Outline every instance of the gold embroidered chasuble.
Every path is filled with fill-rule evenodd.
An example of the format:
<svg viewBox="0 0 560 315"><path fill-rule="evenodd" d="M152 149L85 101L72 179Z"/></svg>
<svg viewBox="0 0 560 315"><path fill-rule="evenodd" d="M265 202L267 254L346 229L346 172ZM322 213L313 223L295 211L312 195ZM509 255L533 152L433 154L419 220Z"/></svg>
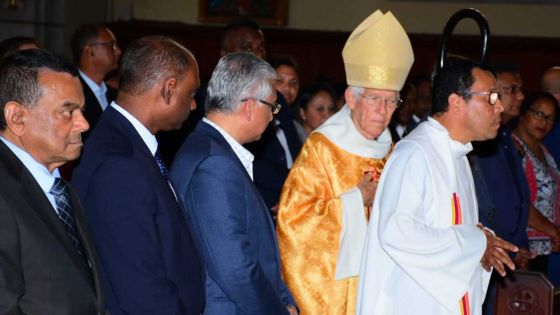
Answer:
<svg viewBox="0 0 560 315"><path fill-rule="evenodd" d="M355 187L366 171L376 171L380 173L389 154L380 159L364 157L350 153L336 145L320 132L314 132L309 137L302 149L284 185L280 200L278 219L278 239L284 279L294 297L302 315L354 314L357 300L358 276L347 277L341 280L335 280L335 274L342 227L342 202L339 196ZM390 144L385 147L384 155L389 149ZM364 217L369 209L364 208Z"/></svg>

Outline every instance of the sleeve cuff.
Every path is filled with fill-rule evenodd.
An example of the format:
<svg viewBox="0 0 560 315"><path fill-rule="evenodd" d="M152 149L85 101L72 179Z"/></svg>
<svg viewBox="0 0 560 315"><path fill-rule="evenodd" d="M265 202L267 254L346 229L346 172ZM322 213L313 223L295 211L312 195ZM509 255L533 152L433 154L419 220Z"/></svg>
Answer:
<svg viewBox="0 0 560 315"><path fill-rule="evenodd" d="M358 276L367 229L367 221L364 209L362 196L360 191L356 186L350 190L344 193L339 196L342 204L342 225L339 243L339 248L335 276L335 280L341 280L346 278Z"/></svg>

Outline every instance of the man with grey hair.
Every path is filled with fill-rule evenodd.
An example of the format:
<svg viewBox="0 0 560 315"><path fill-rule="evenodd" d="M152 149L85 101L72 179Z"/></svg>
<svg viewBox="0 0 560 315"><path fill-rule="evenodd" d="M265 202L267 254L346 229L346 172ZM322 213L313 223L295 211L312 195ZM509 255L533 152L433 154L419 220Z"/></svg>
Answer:
<svg viewBox="0 0 560 315"><path fill-rule="evenodd" d="M403 86L414 59L409 39L401 25L390 12L376 11L363 21L351 34L342 53L345 65L348 87L345 92L346 105L312 133L306 141L295 162L284 185L280 199L278 215L278 239L284 278L303 314L324 314L351 315L355 314L360 262L369 216L377 185L378 178L392 147L392 141L388 125L393 113L401 101L398 92Z"/></svg>
<svg viewBox="0 0 560 315"><path fill-rule="evenodd" d="M196 105L194 95L200 84L197 62L192 54L185 48L169 38L161 36L148 36L131 43L123 56L121 72L121 87L117 98L102 115L95 130L85 146L82 161L75 171L73 178L76 188L86 207L86 217L93 232L104 270L102 280L108 293L107 306L112 315L125 314L202 314L204 306L204 271L189 228L185 222L181 203L168 178L167 169L160 156L155 133L161 130L178 129Z"/></svg>
<svg viewBox="0 0 560 315"><path fill-rule="evenodd" d="M230 53L221 58L213 73L208 86L208 94L205 106L206 116L187 139L177 154L171 172L171 178L177 193L184 202L187 222L192 226L194 239L206 264L207 277L206 286L206 315L248 314L297 314L294 301L282 280L274 226L263 201L253 183L253 155L244 148L243 144L257 140L279 109L276 99L276 73L268 63L250 53Z"/></svg>

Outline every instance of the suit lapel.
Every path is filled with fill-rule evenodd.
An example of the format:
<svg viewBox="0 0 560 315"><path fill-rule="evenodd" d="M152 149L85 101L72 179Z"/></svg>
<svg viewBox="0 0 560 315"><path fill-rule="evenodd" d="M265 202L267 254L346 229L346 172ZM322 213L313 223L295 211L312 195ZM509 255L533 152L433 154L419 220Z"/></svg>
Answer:
<svg viewBox="0 0 560 315"><path fill-rule="evenodd" d="M83 88L84 96L87 105L84 111L84 115L88 120L89 124L95 125L99 119L103 111L100 104L95 95L81 76L80 75L80 80L82 84Z"/></svg>
<svg viewBox="0 0 560 315"><path fill-rule="evenodd" d="M161 184L167 192L173 203L175 204L181 224L186 224L183 215L183 208L177 197L169 187L170 183L165 180L160 171L154 159L153 155L144 141L132 124L120 113L114 108L110 106L107 109L103 119L106 119L113 127L118 129L124 136L127 139L133 144L135 150L139 151L146 160L146 164L150 164L153 171L157 173L157 177Z"/></svg>
<svg viewBox="0 0 560 315"><path fill-rule="evenodd" d="M20 194L20 199L29 206L45 224L76 264L83 270L86 277L89 272L73 246L52 205L35 179L23 164L4 143L0 141L0 156L3 162L20 187L15 187Z"/></svg>
<svg viewBox="0 0 560 315"><path fill-rule="evenodd" d="M245 175L246 180L250 182L250 186L253 193L256 196L267 219L268 225L269 230L270 228L270 233L274 233L274 224L270 215L268 212L268 209L263 199L246 170L244 166L237 155L233 150L230 145L220 132L205 122L201 121L196 128L219 144L230 156L235 162L236 160L241 172ZM276 244L276 238L274 238L275 242Z"/></svg>
<svg viewBox="0 0 560 315"><path fill-rule="evenodd" d="M95 293L96 293L98 310L105 310L105 297L102 289L99 260L95 250L94 245L91 241L92 239L89 232L84 214L84 209L76 193L71 185L67 182L66 182L70 195L74 214L74 218L77 230L79 236L84 250L89 260L94 283Z"/></svg>

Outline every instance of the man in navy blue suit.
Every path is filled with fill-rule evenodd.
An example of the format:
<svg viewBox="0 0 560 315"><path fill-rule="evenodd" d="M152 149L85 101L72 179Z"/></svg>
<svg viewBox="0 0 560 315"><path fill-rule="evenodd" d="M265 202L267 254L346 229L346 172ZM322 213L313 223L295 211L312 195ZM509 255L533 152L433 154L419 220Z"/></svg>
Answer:
<svg viewBox="0 0 560 315"><path fill-rule="evenodd" d="M198 66L192 54L177 42L163 36L153 36L140 39L130 44L122 59L120 90L117 98L102 115L84 150L82 161L73 176L73 182L86 207L86 217L94 235L104 271L103 278L107 294L107 306L112 315L125 314L202 314L204 306L204 269L184 217L180 202L167 176L167 170L157 151L158 144L154 135L157 131L178 128L196 105L193 97L200 84Z"/></svg>
<svg viewBox="0 0 560 315"><path fill-rule="evenodd" d="M511 136L511 126L513 119L519 115L519 111L524 97L522 90L522 79L513 65L498 65L492 67L501 96L501 103L504 109L501 115L501 126L495 139L475 143L471 161L475 188L477 196L480 222L494 231L497 236L519 247L519 251L511 255L517 269L523 270L527 268L530 259L534 257L528 250L528 241L526 229L530 210L529 190L522 167L521 158L515 149ZM494 273L483 308L485 314L491 314L494 309L496 280L501 277Z"/></svg>
<svg viewBox="0 0 560 315"><path fill-rule="evenodd" d="M193 229L193 235L207 268L205 315L233 315L237 314L254 315L297 314L294 300L281 277L278 249L274 227L265 204L253 183L253 155L242 145L258 139L279 109L275 89L276 73L268 63L250 53L242 52L228 54L221 58L213 73L209 84L205 107L206 116L189 136L177 154L170 174L177 193L185 203L186 217Z"/></svg>

